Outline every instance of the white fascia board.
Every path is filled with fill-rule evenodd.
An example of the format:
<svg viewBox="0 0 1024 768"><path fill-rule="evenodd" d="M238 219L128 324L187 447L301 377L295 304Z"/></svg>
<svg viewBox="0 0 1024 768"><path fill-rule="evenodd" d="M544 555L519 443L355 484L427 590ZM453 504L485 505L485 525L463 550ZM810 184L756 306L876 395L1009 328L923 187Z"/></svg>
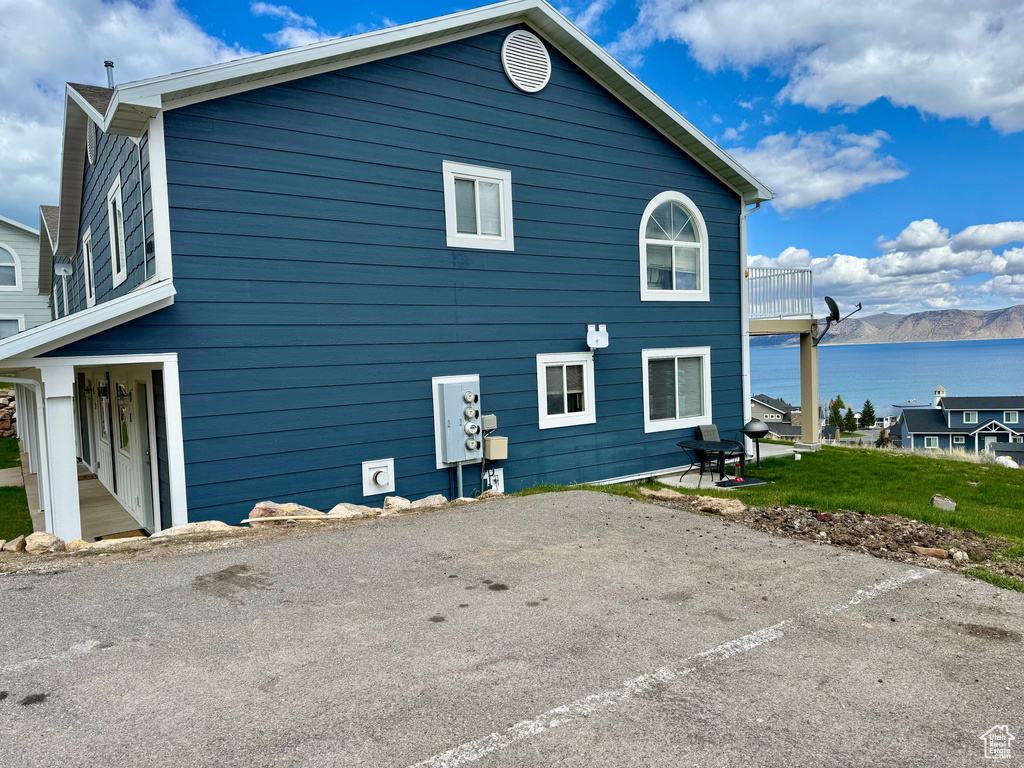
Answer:
<svg viewBox="0 0 1024 768"><path fill-rule="evenodd" d="M4 216L0 214L0 223L10 226L30 235L38 237L39 235L39 231L19 222Z"/></svg>
<svg viewBox="0 0 1024 768"><path fill-rule="evenodd" d="M775 197L771 190L663 100L548 3L541 0L508 0L494 4L417 22L295 48L129 83L119 86L108 110L108 124L128 131L134 116L119 116L128 109L148 114L161 107L218 98L227 88L236 91L309 76L314 68L341 69L375 58L383 58L511 24L526 23L652 125L739 194L747 204L766 201Z"/></svg>
<svg viewBox="0 0 1024 768"><path fill-rule="evenodd" d="M786 412L782 410L763 402L755 397L750 399L758 403L766 408L777 412L781 414L785 415Z"/></svg>
<svg viewBox="0 0 1024 768"><path fill-rule="evenodd" d="M131 292L126 295L36 327L0 341L0 362L19 357L33 357L117 326L172 304L176 293L172 281L162 281Z"/></svg>
<svg viewBox="0 0 1024 768"><path fill-rule="evenodd" d="M76 90L70 84L66 84L66 95L79 106L86 116L98 125L102 127L106 121L105 115L100 113Z"/></svg>

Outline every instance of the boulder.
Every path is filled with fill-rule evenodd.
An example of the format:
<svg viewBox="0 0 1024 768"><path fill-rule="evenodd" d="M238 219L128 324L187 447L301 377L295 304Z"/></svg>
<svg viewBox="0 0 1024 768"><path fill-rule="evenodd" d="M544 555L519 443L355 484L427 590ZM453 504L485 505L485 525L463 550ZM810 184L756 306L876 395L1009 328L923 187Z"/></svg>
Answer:
<svg viewBox="0 0 1024 768"><path fill-rule="evenodd" d="M504 494L499 491L495 489L490 489L485 491L479 495L478 500L485 500L502 497Z"/></svg>
<svg viewBox="0 0 1024 768"><path fill-rule="evenodd" d="M730 498L698 497L694 502L694 506L698 511L726 516L743 514L746 510L746 505L737 499Z"/></svg>
<svg viewBox="0 0 1024 768"><path fill-rule="evenodd" d="M248 514L251 528L271 527L276 525L283 524L283 521L258 522L258 518L267 517L283 517L289 514L282 506L272 501L263 501L256 504L252 511Z"/></svg>
<svg viewBox="0 0 1024 768"><path fill-rule="evenodd" d="M359 519L378 516L381 510L365 506L348 503L339 503L332 508L328 513L328 517L339 517L345 519Z"/></svg>
<svg viewBox="0 0 1024 768"><path fill-rule="evenodd" d="M949 553L946 549L915 546L910 547L914 553L920 555L940 559L945 559L949 557Z"/></svg>
<svg viewBox="0 0 1024 768"><path fill-rule="evenodd" d="M948 511L954 511L956 508L956 502L950 498L939 494L934 494L931 500L931 505L936 508Z"/></svg>
<svg viewBox="0 0 1024 768"><path fill-rule="evenodd" d="M463 504L477 503L479 499L471 497L466 497L462 496L464 497L459 497L453 500L454 503Z"/></svg>
<svg viewBox="0 0 1024 768"><path fill-rule="evenodd" d="M25 538L25 551L31 554L44 554L66 551L66 544L62 539L52 534L45 532L36 532Z"/></svg>
<svg viewBox="0 0 1024 768"><path fill-rule="evenodd" d="M190 534L219 533L240 529L236 526L231 526L221 521L202 521L198 522L185 524L168 528L153 534L152 538L170 537Z"/></svg>
<svg viewBox="0 0 1024 768"><path fill-rule="evenodd" d="M959 549L953 548L948 552L955 563L967 563L970 559L968 553Z"/></svg>
<svg viewBox="0 0 1024 768"><path fill-rule="evenodd" d="M3 547L7 542L8 541L4 540L0 539L0 551L2 551Z"/></svg>
<svg viewBox="0 0 1024 768"><path fill-rule="evenodd" d="M646 498L661 501L680 501L686 497L677 491L670 489L652 489L645 487L639 487L639 493Z"/></svg>
<svg viewBox="0 0 1024 768"><path fill-rule="evenodd" d="M407 509L412 507L412 503L406 498L398 496L387 496L385 498L383 507L385 511Z"/></svg>
<svg viewBox="0 0 1024 768"><path fill-rule="evenodd" d="M284 510L286 515L305 516L324 516L326 513L295 503L286 503L279 506Z"/></svg>
<svg viewBox="0 0 1024 768"><path fill-rule="evenodd" d="M116 548L126 545L133 545L149 541L149 537L139 535L135 536L109 539L98 541L88 545L88 551Z"/></svg>
<svg viewBox="0 0 1024 768"><path fill-rule="evenodd" d="M438 507L447 504L448 500L443 494L435 494L411 503L411 508L416 509Z"/></svg>
<svg viewBox="0 0 1024 768"><path fill-rule="evenodd" d="M4 552L24 552L26 545L25 541L26 539L25 535L21 535L8 541L3 545L2 550Z"/></svg>
<svg viewBox="0 0 1024 768"><path fill-rule="evenodd" d="M82 550L90 547L90 544L82 539L76 539L66 543L67 551L72 552Z"/></svg>

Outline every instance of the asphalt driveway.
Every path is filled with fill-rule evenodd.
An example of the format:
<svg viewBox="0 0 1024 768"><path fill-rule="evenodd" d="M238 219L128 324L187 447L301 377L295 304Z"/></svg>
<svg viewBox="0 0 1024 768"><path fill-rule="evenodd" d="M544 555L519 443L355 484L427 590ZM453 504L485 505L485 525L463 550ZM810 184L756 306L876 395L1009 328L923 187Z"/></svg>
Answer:
<svg viewBox="0 0 1024 768"><path fill-rule="evenodd" d="M109 563L49 574L12 574L0 580L0 764L7 766L604 766L984 766L982 734L994 725L1009 725L1024 763L1024 596L960 577L765 534L719 520L596 493L576 492L521 498L384 520L267 543L136 563Z"/></svg>

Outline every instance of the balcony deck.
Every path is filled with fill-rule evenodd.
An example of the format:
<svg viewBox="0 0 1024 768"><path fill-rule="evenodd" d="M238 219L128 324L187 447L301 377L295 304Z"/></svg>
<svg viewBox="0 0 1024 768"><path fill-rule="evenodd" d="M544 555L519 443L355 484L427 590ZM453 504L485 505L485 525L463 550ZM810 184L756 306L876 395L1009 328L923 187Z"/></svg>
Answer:
<svg viewBox="0 0 1024 768"><path fill-rule="evenodd" d="M807 333L812 331L814 326L812 272L807 269L748 268L748 283L749 331L751 335L770 335Z"/></svg>

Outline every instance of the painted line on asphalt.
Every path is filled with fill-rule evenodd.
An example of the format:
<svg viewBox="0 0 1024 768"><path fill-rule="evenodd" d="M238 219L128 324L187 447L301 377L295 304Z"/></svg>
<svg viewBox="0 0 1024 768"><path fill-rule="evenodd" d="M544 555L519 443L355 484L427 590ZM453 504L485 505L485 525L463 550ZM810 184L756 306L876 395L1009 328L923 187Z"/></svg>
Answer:
<svg viewBox="0 0 1024 768"><path fill-rule="evenodd" d="M797 621L798 617L788 619L727 642L685 659L677 669L665 667L626 681L618 688L590 695L547 711L532 719L522 721L502 731L460 745L415 764L412 768L453 768L482 760L496 751L505 749L523 740L595 715L615 713L619 705L643 695L657 684L671 682L707 666L744 654L784 637L783 629ZM817 618L831 616L868 601L936 572L932 569L915 568L858 591L850 600L816 611L809 612L803 616Z"/></svg>

